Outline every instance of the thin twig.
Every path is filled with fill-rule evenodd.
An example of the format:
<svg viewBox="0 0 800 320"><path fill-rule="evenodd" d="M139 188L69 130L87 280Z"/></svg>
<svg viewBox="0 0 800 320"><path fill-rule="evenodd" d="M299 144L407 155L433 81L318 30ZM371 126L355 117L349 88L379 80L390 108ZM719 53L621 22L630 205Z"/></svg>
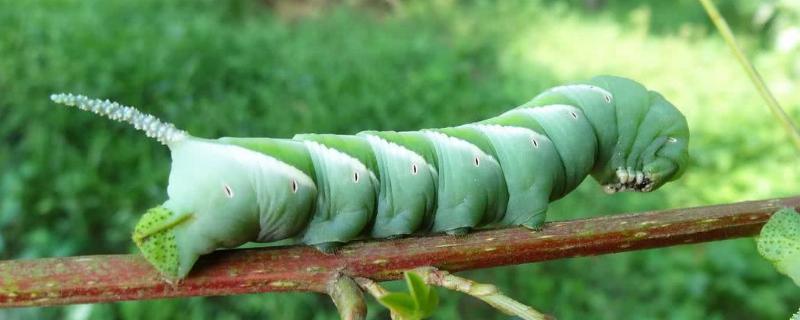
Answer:
<svg viewBox="0 0 800 320"><path fill-rule="evenodd" d="M352 278L340 275L329 283L328 288L328 293L336 306L342 320L362 320L366 318L367 310L362 291Z"/></svg>
<svg viewBox="0 0 800 320"><path fill-rule="evenodd" d="M470 295L483 301L500 311L506 314L519 317L526 320L544 320L548 317L529 306L512 299L506 296L499 291L496 286L489 284L478 283L474 281L453 275L448 272L429 267L423 267L413 270L422 276L428 284L439 286Z"/></svg>
<svg viewBox="0 0 800 320"><path fill-rule="evenodd" d="M364 278L355 278L356 283L363 289L365 290L377 300L381 299L390 292L387 290L378 283L370 279ZM390 319L395 320L400 319L395 313L390 310Z"/></svg>
<svg viewBox="0 0 800 320"><path fill-rule="evenodd" d="M321 253L310 247L298 246L224 250L203 256L186 279L175 285L166 284L158 273L139 255L105 255L0 261L0 307L38 306L195 296L228 295L277 291L312 291L326 293L328 281L338 273L381 281L401 278L404 271L424 266L432 266L451 272L580 256L586 256L736 238L755 235L774 212L783 207L800 208L800 195L790 198L764 200L712 206L616 215L606 215L589 219L546 223L542 230L534 231L523 228L514 228L480 231L457 237L438 235L381 241L356 242L344 246L331 255Z"/></svg>
<svg viewBox="0 0 800 320"><path fill-rule="evenodd" d="M745 56L736 41L725 19L721 15L711 0L699 0L703 7L742 67L768 106L773 115L777 118L787 132L797 148L800 150L800 131L780 105L765 83L762 77Z"/></svg>

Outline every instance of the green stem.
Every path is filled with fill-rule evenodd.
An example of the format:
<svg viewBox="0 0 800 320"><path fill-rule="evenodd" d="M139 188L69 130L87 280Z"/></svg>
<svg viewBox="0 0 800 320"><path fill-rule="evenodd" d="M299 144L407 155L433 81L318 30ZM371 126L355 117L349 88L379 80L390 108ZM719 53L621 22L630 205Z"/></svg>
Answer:
<svg viewBox="0 0 800 320"><path fill-rule="evenodd" d="M800 131L781 107L766 85L761 76L744 55L727 23L711 0L699 0L707 13L740 64L767 104L773 114L783 126L790 136L798 150L800 150Z"/></svg>
<svg viewBox="0 0 800 320"><path fill-rule="evenodd" d="M370 279L364 278L359 277L354 279L359 286L363 289L369 293L377 300L390 293L386 289L381 286L376 282ZM401 318L396 314L390 310L390 319L396 320Z"/></svg>
<svg viewBox="0 0 800 320"><path fill-rule="evenodd" d="M501 312L527 320L535 320L554 319L551 317L547 316L528 306L510 298L501 293L495 285L480 283L453 275L448 272L429 267L423 267L415 269L425 280L429 284L443 287L452 290L468 294L485 302Z"/></svg>
<svg viewBox="0 0 800 320"><path fill-rule="evenodd" d="M340 275L328 284L328 293L336 306L342 320L361 320L365 319L367 314L366 305L363 298L363 294L359 287L353 279L346 276Z"/></svg>

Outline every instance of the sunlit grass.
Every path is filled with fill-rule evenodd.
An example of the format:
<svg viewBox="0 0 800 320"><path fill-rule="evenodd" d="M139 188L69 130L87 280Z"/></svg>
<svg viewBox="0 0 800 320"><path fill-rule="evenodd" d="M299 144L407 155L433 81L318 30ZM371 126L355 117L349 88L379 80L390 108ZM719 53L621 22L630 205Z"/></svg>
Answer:
<svg viewBox="0 0 800 320"><path fill-rule="evenodd" d="M597 74L615 74L631 77L662 93L686 114L692 134L691 141L692 168L683 179L664 188L662 194L669 194L672 206L682 206L791 195L796 193L800 174L800 166L797 162L797 155L782 130L763 106L763 102L721 42L715 38L698 40L677 35L644 37L635 30L624 30L615 22L605 17L589 17L568 14L554 17L545 16L534 21L518 34L502 54L504 65L519 72L532 72L549 62L550 71L566 81L573 79L585 79ZM760 68L767 79L775 79L776 86L797 88L800 82L785 77L785 66L767 63ZM783 89L779 97L788 105L800 105L800 97ZM759 61L770 61L779 57L776 52L760 52ZM688 189L694 192L681 192Z"/></svg>

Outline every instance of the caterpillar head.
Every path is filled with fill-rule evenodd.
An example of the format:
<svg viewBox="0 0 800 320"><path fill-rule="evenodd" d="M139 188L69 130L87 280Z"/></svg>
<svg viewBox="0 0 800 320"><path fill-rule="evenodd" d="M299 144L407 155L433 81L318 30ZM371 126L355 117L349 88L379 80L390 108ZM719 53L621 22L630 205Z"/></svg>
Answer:
<svg viewBox="0 0 800 320"><path fill-rule="evenodd" d="M217 140L208 140L196 138L153 116L108 100L103 101L73 94L55 94L50 97L55 102L95 113L119 121L128 123L169 147L173 157L168 189L169 199L164 203L147 211L136 225L132 238L146 259L170 281L185 277L199 256L221 247L235 247L249 240L285 238L300 231L304 217L288 213L309 212L316 197L316 188L311 178L299 170L283 162L257 152Z"/></svg>
<svg viewBox="0 0 800 320"><path fill-rule="evenodd" d="M599 162L603 165L595 168L593 174L607 192L630 191L647 192L657 189L665 183L679 178L685 170L689 159L688 151L689 135L687 121L678 109L657 92L648 90L640 84L630 79L611 76L601 76L591 79L590 83L610 93L612 97L606 97L606 102L615 105L617 137L613 147L604 152L611 157Z"/></svg>

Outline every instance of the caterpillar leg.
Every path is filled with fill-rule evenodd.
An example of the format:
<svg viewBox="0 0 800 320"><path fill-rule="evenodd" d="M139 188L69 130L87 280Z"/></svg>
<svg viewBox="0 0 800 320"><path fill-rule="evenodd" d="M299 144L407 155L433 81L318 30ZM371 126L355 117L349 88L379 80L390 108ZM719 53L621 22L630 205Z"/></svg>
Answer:
<svg viewBox="0 0 800 320"><path fill-rule="evenodd" d="M470 232L471 228L467 227L460 227L462 228L457 228L445 231L446 234L452 236L461 236L465 235Z"/></svg>
<svg viewBox="0 0 800 320"><path fill-rule="evenodd" d="M529 220L521 224L521 226L534 231L539 231L543 229L546 218L546 214L543 212L536 214Z"/></svg>
<svg viewBox="0 0 800 320"><path fill-rule="evenodd" d="M624 191L631 191L648 192L653 190L662 184L664 179L675 174L677 167L673 162L666 159L659 159L650 163L642 170L637 170L631 167L624 169L620 167L616 172L617 182L604 185L604 190L608 193L612 193Z"/></svg>
<svg viewBox="0 0 800 320"><path fill-rule="evenodd" d="M325 254L333 254L345 243L339 242L323 242L325 243L321 243L313 245L317 250Z"/></svg>

